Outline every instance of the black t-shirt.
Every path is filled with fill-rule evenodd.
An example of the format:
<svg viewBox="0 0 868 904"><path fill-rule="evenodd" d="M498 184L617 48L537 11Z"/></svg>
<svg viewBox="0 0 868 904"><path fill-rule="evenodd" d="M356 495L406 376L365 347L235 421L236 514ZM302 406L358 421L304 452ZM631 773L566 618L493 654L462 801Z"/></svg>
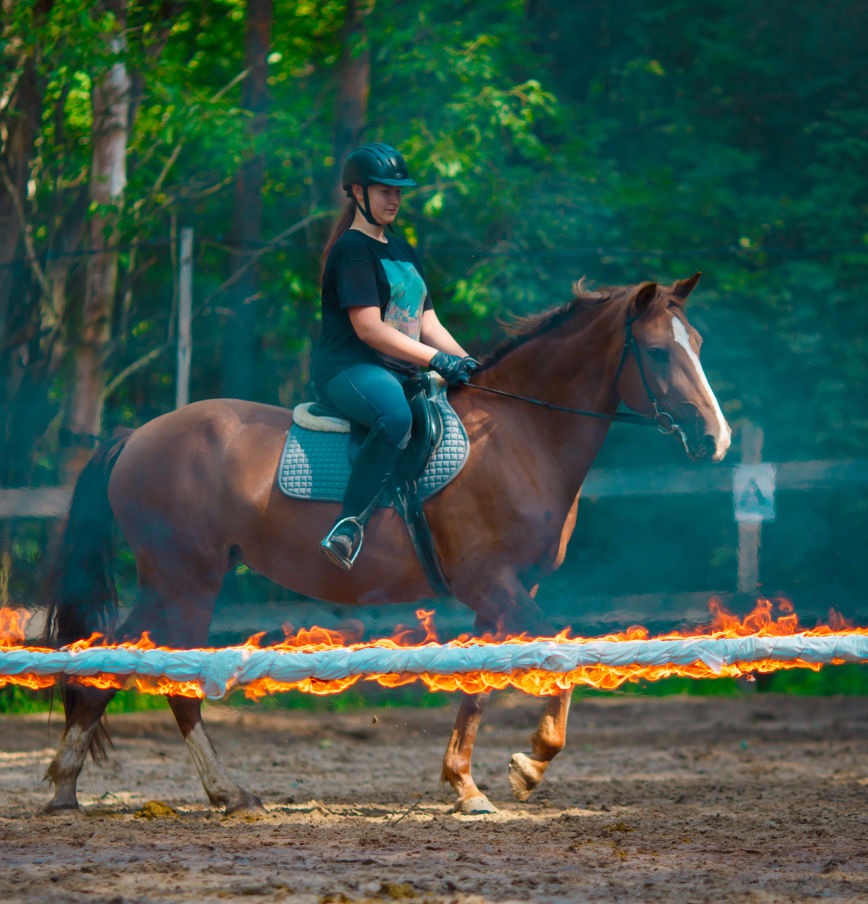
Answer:
<svg viewBox="0 0 868 904"><path fill-rule="evenodd" d="M358 363L377 363L402 373L412 373L418 370L415 365L381 354L360 340L350 321L348 310L352 307L378 306L383 320L406 335L418 340L420 336L422 312L434 307L422 275L422 265L414 248L401 238L389 235L388 242L381 242L358 230L350 229L339 238L328 255L323 277L321 333L313 352L312 377L320 387L339 372Z"/></svg>

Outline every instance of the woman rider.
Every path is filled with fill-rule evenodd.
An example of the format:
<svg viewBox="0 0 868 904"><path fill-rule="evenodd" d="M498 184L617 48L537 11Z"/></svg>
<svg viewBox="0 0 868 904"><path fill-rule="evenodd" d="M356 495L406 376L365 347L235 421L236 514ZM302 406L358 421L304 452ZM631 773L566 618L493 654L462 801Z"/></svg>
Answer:
<svg viewBox="0 0 868 904"><path fill-rule="evenodd" d="M432 368L450 384L465 382L478 366L438 319L422 275L422 265L416 252L407 242L385 231L392 226L400 208L402 188L414 186L401 153L387 144L375 143L358 147L347 156L341 180L349 201L325 248L322 287L322 326L312 359L312 376L318 392L348 417L370 429L353 465L345 493L341 516L320 544L327 557L344 570L350 570L361 548L365 524L391 478L400 454L409 442L412 422L411 410L404 393L404 382L421 368Z"/></svg>

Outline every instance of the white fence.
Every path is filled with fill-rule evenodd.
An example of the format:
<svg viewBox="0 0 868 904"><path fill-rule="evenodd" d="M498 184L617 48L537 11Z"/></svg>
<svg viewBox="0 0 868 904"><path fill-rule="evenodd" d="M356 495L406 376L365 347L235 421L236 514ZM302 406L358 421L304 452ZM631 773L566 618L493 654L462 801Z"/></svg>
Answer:
<svg viewBox="0 0 868 904"><path fill-rule="evenodd" d="M583 484L582 496L586 498L697 495L705 493L732 493L738 466L714 465L705 464L694 469L673 466L657 467L604 468L592 470ZM773 463L776 475L776 490L789 491L842 488L849 485L868 483L868 459L849 460L820 460ZM66 485L34 488L0 488L0 519L33 518L56 518L64 515L69 505L72 489Z"/></svg>

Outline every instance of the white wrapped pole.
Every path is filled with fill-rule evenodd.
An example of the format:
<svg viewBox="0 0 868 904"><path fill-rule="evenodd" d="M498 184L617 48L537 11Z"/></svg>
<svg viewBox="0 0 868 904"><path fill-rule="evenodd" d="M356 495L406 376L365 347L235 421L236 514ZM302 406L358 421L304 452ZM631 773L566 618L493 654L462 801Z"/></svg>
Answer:
<svg viewBox="0 0 868 904"><path fill-rule="evenodd" d="M217 700L236 687L254 688L260 694L292 688L314 690L310 683L343 682L363 678L393 676L395 683L421 678L434 688L451 689L436 677L476 675L481 685L493 687L514 686L533 692L533 687L520 678L530 672L555 676L555 682L538 682L538 693L550 693L578 684L591 684L581 670L606 669L625 680L641 669L659 670L642 677L657 677L695 667L714 676L734 667L744 673L761 664L764 669L868 661L868 635L842 632L833 634L753 635L731 638L703 636L673 639L562 641L545 640L499 643L428 645L413 647L365 645L304 651L244 646L215 649L172 650L106 646L53 651L20 647L0 649L0 684L62 677L98 683L99 676L117 676L119 686L141 686L153 691L178 693L177 685L188 686L184 692Z"/></svg>

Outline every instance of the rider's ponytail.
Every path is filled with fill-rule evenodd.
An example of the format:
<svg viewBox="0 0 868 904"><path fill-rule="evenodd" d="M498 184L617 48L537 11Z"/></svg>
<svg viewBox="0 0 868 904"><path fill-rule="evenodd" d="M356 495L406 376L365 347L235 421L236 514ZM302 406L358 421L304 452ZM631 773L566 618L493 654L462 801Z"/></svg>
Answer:
<svg viewBox="0 0 868 904"><path fill-rule="evenodd" d="M336 242L351 226L355 217L356 205L355 201L350 199L339 217L336 221L324 248L321 259L320 280L322 282L329 253Z"/></svg>

